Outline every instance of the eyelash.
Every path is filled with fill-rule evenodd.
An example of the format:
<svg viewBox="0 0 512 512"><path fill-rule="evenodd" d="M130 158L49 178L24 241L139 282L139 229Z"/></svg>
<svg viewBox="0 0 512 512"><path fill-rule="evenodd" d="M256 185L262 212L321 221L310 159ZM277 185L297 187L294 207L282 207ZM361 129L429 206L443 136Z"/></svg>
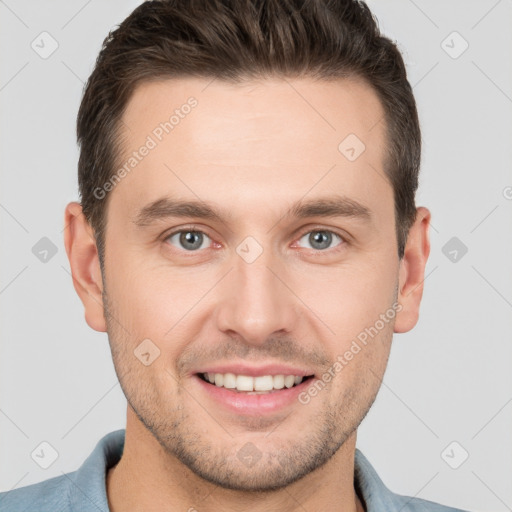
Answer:
<svg viewBox="0 0 512 512"><path fill-rule="evenodd" d="M331 229L327 229L318 227L312 229L310 228L304 231L298 236L297 241L301 239L305 235L309 233L320 232L325 232L333 234L341 239L341 243L333 248L321 250L307 249L319 255L326 254L332 254L344 249L345 246L349 244L347 237ZM199 233L204 235L213 240L208 234L196 226L190 225L171 232L167 234L163 237L164 243L173 236L180 233L189 232ZM189 251L184 250L179 252L189 253L190 257L203 250Z"/></svg>

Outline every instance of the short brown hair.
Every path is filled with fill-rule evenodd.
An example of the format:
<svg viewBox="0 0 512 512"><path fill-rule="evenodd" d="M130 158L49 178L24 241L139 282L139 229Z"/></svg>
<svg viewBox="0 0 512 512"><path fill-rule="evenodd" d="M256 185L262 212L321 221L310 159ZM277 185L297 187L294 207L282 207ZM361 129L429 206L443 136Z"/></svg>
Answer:
<svg viewBox="0 0 512 512"><path fill-rule="evenodd" d="M401 54L395 44L380 33L377 21L364 1L348 0L148 0L137 7L104 41L94 69L86 85L77 120L77 136L80 147L78 178L83 212L94 231L101 263L104 252L104 233L108 198L99 200L95 191L112 178L119 160L121 117L137 85L150 80L183 77L216 78L234 82L267 76L312 77L327 80L348 77L361 78L373 88L384 106L387 141L384 170L394 190L396 229L399 259L403 257L407 235L416 215L415 194L417 188L421 153L421 135L415 101Z"/></svg>

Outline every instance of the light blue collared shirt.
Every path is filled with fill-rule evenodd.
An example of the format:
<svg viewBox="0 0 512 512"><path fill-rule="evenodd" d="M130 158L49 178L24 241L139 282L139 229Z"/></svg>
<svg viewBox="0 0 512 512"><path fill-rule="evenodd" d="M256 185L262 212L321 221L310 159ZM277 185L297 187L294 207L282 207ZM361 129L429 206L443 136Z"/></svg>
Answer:
<svg viewBox="0 0 512 512"><path fill-rule="evenodd" d="M105 435L97 444L93 451L78 470L34 484L0 493L0 512L109 512L106 490L106 471L120 460L124 448L125 428ZM422 499L398 495L392 492L386 487L362 452L356 448L354 484L356 491L367 512L468 512L462 510L448 507Z"/></svg>

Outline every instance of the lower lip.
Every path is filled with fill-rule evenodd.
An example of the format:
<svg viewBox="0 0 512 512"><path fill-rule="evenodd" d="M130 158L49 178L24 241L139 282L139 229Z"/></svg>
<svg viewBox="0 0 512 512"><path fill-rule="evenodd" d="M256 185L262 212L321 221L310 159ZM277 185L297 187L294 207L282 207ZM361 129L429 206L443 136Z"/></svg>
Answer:
<svg viewBox="0 0 512 512"><path fill-rule="evenodd" d="M263 394L249 394L242 392L238 392L208 383L195 374L193 378L201 388L206 393L214 400L222 405L229 410L238 414L250 416L259 416L263 414L271 414L285 408L298 401L298 395L310 385L314 379L310 378L291 388L286 388Z"/></svg>

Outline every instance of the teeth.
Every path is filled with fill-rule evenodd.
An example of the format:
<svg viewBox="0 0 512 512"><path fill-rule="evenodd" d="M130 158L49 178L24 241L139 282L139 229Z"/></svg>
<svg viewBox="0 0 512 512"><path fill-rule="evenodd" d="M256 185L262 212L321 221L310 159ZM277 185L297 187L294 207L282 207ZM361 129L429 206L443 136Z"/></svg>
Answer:
<svg viewBox="0 0 512 512"><path fill-rule="evenodd" d="M279 390L285 387L290 388L301 383L303 379L303 376L285 375L269 375L254 377L243 375L236 375L232 373L220 374L222 373L204 373L203 375L206 380L212 384L214 384L218 387L222 387L239 391L250 392L269 392L273 390Z"/></svg>
<svg viewBox="0 0 512 512"><path fill-rule="evenodd" d="M236 384L237 378L234 374L230 373L226 373L225 375L224 373L224 382L223 386L226 388L232 389L236 388Z"/></svg>
<svg viewBox="0 0 512 512"><path fill-rule="evenodd" d="M273 385L274 389L280 389L284 388L285 377L282 375L278 375L273 377Z"/></svg>
<svg viewBox="0 0 512 512"><path fill-rule="evenodd" d="M238 375L236 378L236 384L235 388L240 391L253 391L254 389L254 380L252 377L248 376Z"/></svg>
<svg viewBox="0 0 512 512"><path fill-rule="evenodd" d="M268 375L270 376L263 376L255 377L254 380L254 390L257 391L270 391L272 390L274 385L273 382L273 376Z"/></svg>
<svg viewBox="0 0 512 512"><path fill-rule="evenodd" d="M285 387L290 388L294 385L295 381L295 377L291 375L284 377L284 381Z"/></svg>

